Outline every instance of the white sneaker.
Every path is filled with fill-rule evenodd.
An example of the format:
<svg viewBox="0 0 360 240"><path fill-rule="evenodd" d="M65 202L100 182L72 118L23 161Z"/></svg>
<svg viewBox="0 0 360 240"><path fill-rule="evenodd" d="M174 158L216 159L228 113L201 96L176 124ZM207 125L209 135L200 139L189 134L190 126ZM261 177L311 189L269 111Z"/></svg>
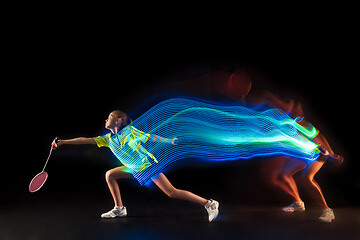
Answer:
<svg viewBox="0 0 360 240"><path fill-rule="evenodd" d="M218 211L219 206L219 202L218 202L214 200L210 199L206 205L205 204L205 209L207 210L209 217L209 222L211 222L218 216L219 210Z"/></svg>
<svg viewBox="0 0 360 240"><path fill-rule="evenodd" d="M104 218L108 218L123 217L127 216L127 214L126 207L121 207L115 206L113 209L107 212L102 214L101 217Z"/></svg>
<svg viewBox="0 0 360 240"><path fill-rule="evenodd" d="M286 207L284 207L283 206L282 211L287 212L301 212L305 211L305 209L304 202L295 202L290 205Z"/></svg>
<svg viewBox="0 0 360 240"><path fill-rule="evenodd" d="M326 209L324 209L322 214L319 218L320 221L323 222L329 223L333 221L334 219L335 221L335 216L333 210L330 208Z"/></svg>

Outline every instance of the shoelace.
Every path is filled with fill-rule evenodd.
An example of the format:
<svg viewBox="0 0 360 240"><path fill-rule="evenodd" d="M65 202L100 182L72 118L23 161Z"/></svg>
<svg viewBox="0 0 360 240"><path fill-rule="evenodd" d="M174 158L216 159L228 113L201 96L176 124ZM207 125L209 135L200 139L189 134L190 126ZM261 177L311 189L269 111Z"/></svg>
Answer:
<svg viewBox="0 0 360 240"><path fill-rule="evenodd" d="M297 205L298 204L294 203L292 204L287 207L284 208L293 210L297 207Z"/></svg>
<svg viewBox="0 0 360 240"><path fill-rule="evenodd" d="M216 205L214 201L212 201L209 206L210 210L213 210L211 211L216 210Z"/></svg>
<svg viewBox="0 0 360 240"><path fill-rule="evenodd" d="M303 205L298 203L294 203L289 206L296 208L294 207L298 207L302 208L303 206Z"/></svg>
<svg viewBox="0 0 360 240"><path fill-rule="evenodd" d="M112 210L113 213L117 215L120 214L120 210L115 208Z"/></svg>
<svg viewBox="0 0 360 240"><path fill-rule="evenodd" d="M294 212L295 208L300 207L302 206L296 203L293 203L287 207L284 208L287 210L293 210Z"/></svg>
<svg viewBox="0 0 360 240"><path fill-rule="evenodd" d="M333 213L331 210L327 210L325 211L324 211L321 217L328 218L332 217Z"/></svg>

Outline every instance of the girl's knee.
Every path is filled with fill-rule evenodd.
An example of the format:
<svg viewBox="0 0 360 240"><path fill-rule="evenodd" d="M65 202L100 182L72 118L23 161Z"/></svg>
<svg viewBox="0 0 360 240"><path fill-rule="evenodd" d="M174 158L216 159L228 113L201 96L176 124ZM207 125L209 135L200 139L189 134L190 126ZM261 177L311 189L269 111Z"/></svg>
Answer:
<svg viewBox="0 0 360 240"><path fill-rule="evenodd" d="M287 182L288 182L293 175L290 173L281 173L279 176L278 181Z"/></svg>
<svg viewBox="0 0 360 240"><path fill-rule="evenodd" d="M178 194L178 192L179 190L175 188L171 188L173 189L168 190L166 193L167 196L171 198L175 198L173 199L177 198Z"/></svg>
<svg viewBox="0 0 360 240"><path fill-rule="evenodd" d="M302 182L309 184L309 183L312 184L313 182L314 176L313 176L309 174L302 174L300 177Z"/></svg>
<svg viewBox="0 0 360 240"><path fill-rule="evenodd" d="M107 182L111 180L113 178L112 175L112 171L110 170L108 170L105 175L105 178Z"/></svg>

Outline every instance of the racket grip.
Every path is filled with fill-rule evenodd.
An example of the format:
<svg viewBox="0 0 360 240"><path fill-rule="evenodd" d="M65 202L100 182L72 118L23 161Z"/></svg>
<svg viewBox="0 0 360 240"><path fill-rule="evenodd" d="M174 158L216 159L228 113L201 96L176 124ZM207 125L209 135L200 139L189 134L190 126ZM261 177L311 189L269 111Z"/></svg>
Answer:
<svg viewBox="0 0 360 240"><path fill-rule="evenodd" d="M54 140L55 142L56 144L60 138L57 136L56 136Z"/></svg>

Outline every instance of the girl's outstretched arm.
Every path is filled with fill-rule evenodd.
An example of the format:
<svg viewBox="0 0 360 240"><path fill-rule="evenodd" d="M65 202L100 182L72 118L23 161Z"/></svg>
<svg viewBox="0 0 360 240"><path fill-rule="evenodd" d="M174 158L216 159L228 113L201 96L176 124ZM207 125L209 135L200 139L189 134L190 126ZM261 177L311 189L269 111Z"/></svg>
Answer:
<svg viewBox="0 0 360 240"><path fill-rule="evenodd" d="M69 139L65 140L61 139L52 142L52 148L55 149L61 146L62 145L77 145L88 144L92 144L96 145L94 138L79 137L77 138Z"/></svg>
<svg viewBox="0 0 360 240"><path fill-rule="evenodd" d="M151 134L149 138L149 140L155 142L159 142L168 143L173 145L177 145L178 139L176 138L170 138L172 139L164 138L163 137L153 134Z"/></svg>

